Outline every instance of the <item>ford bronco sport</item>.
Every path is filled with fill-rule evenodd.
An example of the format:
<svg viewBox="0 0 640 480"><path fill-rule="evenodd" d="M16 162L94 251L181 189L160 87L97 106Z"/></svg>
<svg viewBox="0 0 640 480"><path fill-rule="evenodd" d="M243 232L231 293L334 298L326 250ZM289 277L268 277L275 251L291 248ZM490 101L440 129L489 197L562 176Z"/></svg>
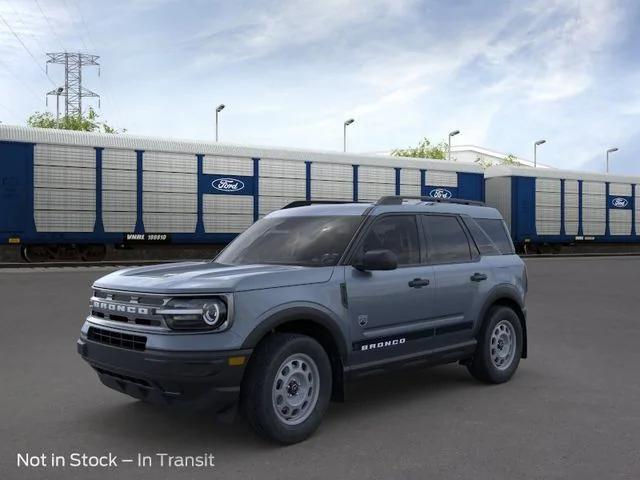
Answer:
<svg viewBox="0 0 640 480"><path fill-rule="evenodd" d="M525 265L515 253L504 222L497 210L470 202L417 197L385 197L372 204L329 204L285 207L262 218L234 240L213 261L176 263L119 270L94 282L89 314L78 341L78 350L106 386L145 401L169 405L203 406L217 412L234 410L236 405L259 435L287 445L305 439L317 429L331 399L342 400L344 382L372 370L384 370L418 363L439 364L459 361L476 379L495 384L508 381L527 352L525 296L527 285Z"/></svg>

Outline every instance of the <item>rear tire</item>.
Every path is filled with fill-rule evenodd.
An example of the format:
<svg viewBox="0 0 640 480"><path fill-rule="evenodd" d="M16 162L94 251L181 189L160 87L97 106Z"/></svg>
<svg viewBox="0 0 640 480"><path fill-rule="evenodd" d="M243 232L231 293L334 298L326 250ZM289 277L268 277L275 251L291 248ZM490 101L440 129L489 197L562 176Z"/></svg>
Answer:
<svg viewBox="0 0 640 480"><path fill-rule="evenodd" d="M332 375L330 362L326 352L318 342L310 337L298 334L286 333L276 333L263 340L257 347L252 356L243 381L241 392L241 408L247 420L254 430L263 438L283 444L292 444L305 440L317 429L329 404L332 387Z"/></svg>
<svg viewBox="0 0 640 480"><path fill-rule="evenodd" d="M508 381L513 375L518 367L522 353L523 337L521 324L518 316L511 308L504 306L495 306L490 309L480 331L477 350L467 368L473 377L484 382L497 384Z"/></svg>

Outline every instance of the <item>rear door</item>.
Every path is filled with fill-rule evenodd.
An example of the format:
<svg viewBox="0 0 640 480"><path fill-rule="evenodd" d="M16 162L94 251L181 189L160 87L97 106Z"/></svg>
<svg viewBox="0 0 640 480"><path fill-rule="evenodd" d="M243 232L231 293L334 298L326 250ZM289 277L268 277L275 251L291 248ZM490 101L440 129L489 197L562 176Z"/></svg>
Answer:
<svg viewBox="0 0 640 480"><path fill-rule="evenodd" d="M0 142L0 232L11 233L21 233L24 228L24 219L31 217L31 212L26 212L27 202L28 157L32 151L32 146L28 144Z"/></svg>
<svg viewBox="0 0 640 480"><path fill-rule="evenodd" d="M390 271L362 271L347 265L345 274L352 345L355 363L375 361L426 348L428 333L427 325L434 315L433 286L434 280L433 267L426 265L426 255L417 216L412 214L392 214L378 217L363 235L354 255L355 260L367 250L386 249L393 251L398 257L398 268Z"/></svg>
<svg viewBox="0 0 640 480"><path fill-rule="evenodd" d="M491 283L492 272L485 260L481 258L478 251L461 219L456 215L421 215L422 223L427 240L429 264L433 266L435 275L435 314L438 320L436 335L438 345L445 345L458 340L465 340L471 337L476 312L480 311L482 301Z"/></svg>

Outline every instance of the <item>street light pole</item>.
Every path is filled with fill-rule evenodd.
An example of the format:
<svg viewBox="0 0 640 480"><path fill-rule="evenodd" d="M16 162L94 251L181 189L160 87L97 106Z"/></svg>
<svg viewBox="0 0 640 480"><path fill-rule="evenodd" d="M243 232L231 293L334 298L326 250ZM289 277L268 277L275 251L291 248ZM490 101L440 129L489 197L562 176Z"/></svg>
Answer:
<svg viewBox="0 0 640 480"><path fill-rule="evenodd" d="M451 161L451 138L454 136L459 134L460 132L460 130L455 130L451 132L450 132L448 136L448 161Z"/></svg>
<svg viewBox="0 0 640 480"><path fill-rule="evenodd" d="M537 166L537 146L546 143L546 140L542 140L544 139L534 142L534 168L538 167Z"/></svg>
<svg viewBox="0 0 640 480"><path fill-rule="evenodd" d="M606 151L606 173L610 172L609 171L609 154L614 152L618 151L618 148L616 147L612 148L611 148Z"/></svg>
<svg viewBox="0 0 640 480"><path fill-rule="evenodd" d="M218 121L219 113L225 108L225 104L221 104L216 108L215 115L215 141L218 142L219 134L219 130Z"/></svg>
<svg viewBox="0 0 640 480"><path fill-rule="evenodd" d="M59 98L64 89L63 87L58 87L56 90L56 125L59 125Z"/></svg>
<svg viewBox="0 0 640 480"><path fill-rule="evenodd" d="M352 124L355 120L352 118L345 121L343 127L343 152L346 152L347 145L346 140L346 132L347 126Z"/></svg>

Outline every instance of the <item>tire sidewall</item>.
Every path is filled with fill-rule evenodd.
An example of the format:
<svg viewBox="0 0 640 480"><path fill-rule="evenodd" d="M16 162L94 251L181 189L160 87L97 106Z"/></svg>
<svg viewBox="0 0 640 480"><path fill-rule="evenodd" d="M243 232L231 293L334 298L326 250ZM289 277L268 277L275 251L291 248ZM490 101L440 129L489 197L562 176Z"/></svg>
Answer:
<svg viewBox="0 0 640 480"><path fill-rule="evenodd" d="M519 319L516 313L511 309L507 307L495 307L490 311L490 315L483 329L481 340L481 358L484 368L489 379L492 383L502 383L508 381L513 375L518 367L522 353L523 339L522 327ZM508 321L512 326L514 330L516 338L516 349L515 354L510 366L506 369L502 370L497 368L493 363L491 359L491 335L496 325L503 320Z"/></svg>
<svg viewBox="0 0 640 480"><path fill-rule="evenodd" d="M259 396L258 403L259 416L264 430L273 439L285 444L298 442L310 436L318 427L328 406L331 394L331 365L326 353L320 344L310 337L299 335L289 340L274 351L262 371L265 376L260 389L256 392ZM315 362L318 369L320 384L317 402L309 417L299 424L295 425L288 425L282 422L274 409L272 393L273 384L278 370L284 361L290 356L298 353L302 353L307 355Z"/></svg>

